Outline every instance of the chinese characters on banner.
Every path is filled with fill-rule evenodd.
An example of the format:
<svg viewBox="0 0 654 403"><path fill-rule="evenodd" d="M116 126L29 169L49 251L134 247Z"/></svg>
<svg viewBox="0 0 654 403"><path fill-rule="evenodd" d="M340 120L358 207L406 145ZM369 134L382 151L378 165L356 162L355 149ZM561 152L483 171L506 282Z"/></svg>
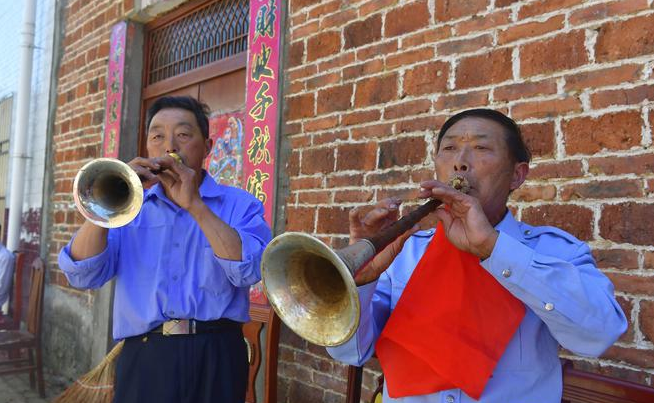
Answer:
<svg viewBox="0 0 654 403"><path fill-rule="evenodd" d="M247 89L243 162L244 187L264 204L266 221L272 225L275 180L274 173L274 165L276 153L276 142L278 119L280 104L278 97L280 46L280 0L250 0L250 23L248 45ZM253 303L267 303L260 283L251 288L250 298Z"/></svg>
<svg viewBox="0 0 654 403"><path fill-rule="evenodd" d="M103 157L118 158L119 152L120 130L122 103L125 60L125 46L128 27L126 21L122 21L112 27L107 75L107 80L104 133L103 140Z"/></svg>

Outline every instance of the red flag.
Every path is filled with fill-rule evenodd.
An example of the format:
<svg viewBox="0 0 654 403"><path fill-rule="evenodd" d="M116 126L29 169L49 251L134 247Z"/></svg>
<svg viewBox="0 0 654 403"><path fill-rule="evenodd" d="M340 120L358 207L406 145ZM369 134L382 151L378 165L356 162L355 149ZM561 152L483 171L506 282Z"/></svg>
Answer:
<svg viewBox="0 0 654 403"><path fill-rule="evenodd" d="M468 396L478 400L496 365L524 317L525 309L521 301L514 297L479 264L479 258L469 253L461 251L449 242L440 223L435 235L414 271L376 344L376 352L384 373L389 395L395 398L428 394L454 388L462 389Z"/></svg>

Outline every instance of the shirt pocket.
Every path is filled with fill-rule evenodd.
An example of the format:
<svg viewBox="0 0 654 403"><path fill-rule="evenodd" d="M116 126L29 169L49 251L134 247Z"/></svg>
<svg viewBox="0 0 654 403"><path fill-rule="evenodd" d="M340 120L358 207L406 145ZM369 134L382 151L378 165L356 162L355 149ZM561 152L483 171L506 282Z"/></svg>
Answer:
<svg viewBox="0 0 654 403"><path fill-rule="evenodd" d="M209 246L205 246L203 251L202 258L202 264L198 276L200 289L210 295L221 299L229 297L232 289L224 271L214 254L213 249Z"/></svg>

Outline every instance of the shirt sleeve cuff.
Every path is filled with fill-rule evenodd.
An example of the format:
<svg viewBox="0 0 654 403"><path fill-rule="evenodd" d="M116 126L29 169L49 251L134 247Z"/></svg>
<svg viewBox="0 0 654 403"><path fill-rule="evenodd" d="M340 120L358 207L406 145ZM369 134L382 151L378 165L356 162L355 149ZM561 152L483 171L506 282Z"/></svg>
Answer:
<svg viewBox="0 0 654 403"><path fill-rule="evenodd" d="M74 238L62 249L58 260L59 266L63 272L74 275L79 274L86 274L98 267L102 267L109 257L109 243L102 252L97 255L84 259L76 261L72 258L70 249Z"/></svg>
<svg viewBox="0 0 654 403"><path fill-rule="evenodd" d="M232 284L239 287L248 286L257 283L261 278L259 269L263 247L261 242L255 236L244 236L238 229L237 231L241 240L241 260L237 261L223 258L218 256L214 253L214 257L219 264L224 270L227 277Z"/></svg>

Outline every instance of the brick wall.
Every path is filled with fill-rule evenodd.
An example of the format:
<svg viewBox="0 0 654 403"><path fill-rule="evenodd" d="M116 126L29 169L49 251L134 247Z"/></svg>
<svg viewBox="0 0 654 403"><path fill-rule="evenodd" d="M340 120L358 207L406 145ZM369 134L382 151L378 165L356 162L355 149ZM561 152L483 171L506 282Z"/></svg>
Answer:
<svg viewBox="0 0 654 403"><path fill-rule="evenodd" d="M654 154L651 150L654 119L654 9L653 0L582 1L450 0L333 0L329 1L291 0L288 16L284 139L292 151L286 166L289 183L286 229L312 233L337 247L346 243L348 209L393 195L414 200L419 182L433 175L433 135L447 117L465 108L487 106L506 112L520 123L535 157L527 183L514 194L511 204L518 217L528 223L556 225L591 243L599 266L615 283L617 296L629 319L629 330L600 360L587 360L564 353L580 367L650 385L654 374L654 205ZM287 330L282 336L280 402L343 401L346 369L329 358L321 347L310 346ZM367 394L374 385L372 372L367 370L364 379Z"/></svg>
<svg viewBox="0 0 654 403"><path fill-rule="evenodd" d="M63 274L56 265L57 255L83 221L83 217L76 210L72 196L73 179L84 163L101 156L102 130L104 119L106 75L111 27L133 8L133 1L114 0L92 1L75 0L68 2L63 19L64 39L62 45L60 67L58 73L58 84L53 139L53 165L52 224L49 247L49 259L52 269L50 279L51 284L76 295L90 297L89 293L70 288Z"/></svg>

